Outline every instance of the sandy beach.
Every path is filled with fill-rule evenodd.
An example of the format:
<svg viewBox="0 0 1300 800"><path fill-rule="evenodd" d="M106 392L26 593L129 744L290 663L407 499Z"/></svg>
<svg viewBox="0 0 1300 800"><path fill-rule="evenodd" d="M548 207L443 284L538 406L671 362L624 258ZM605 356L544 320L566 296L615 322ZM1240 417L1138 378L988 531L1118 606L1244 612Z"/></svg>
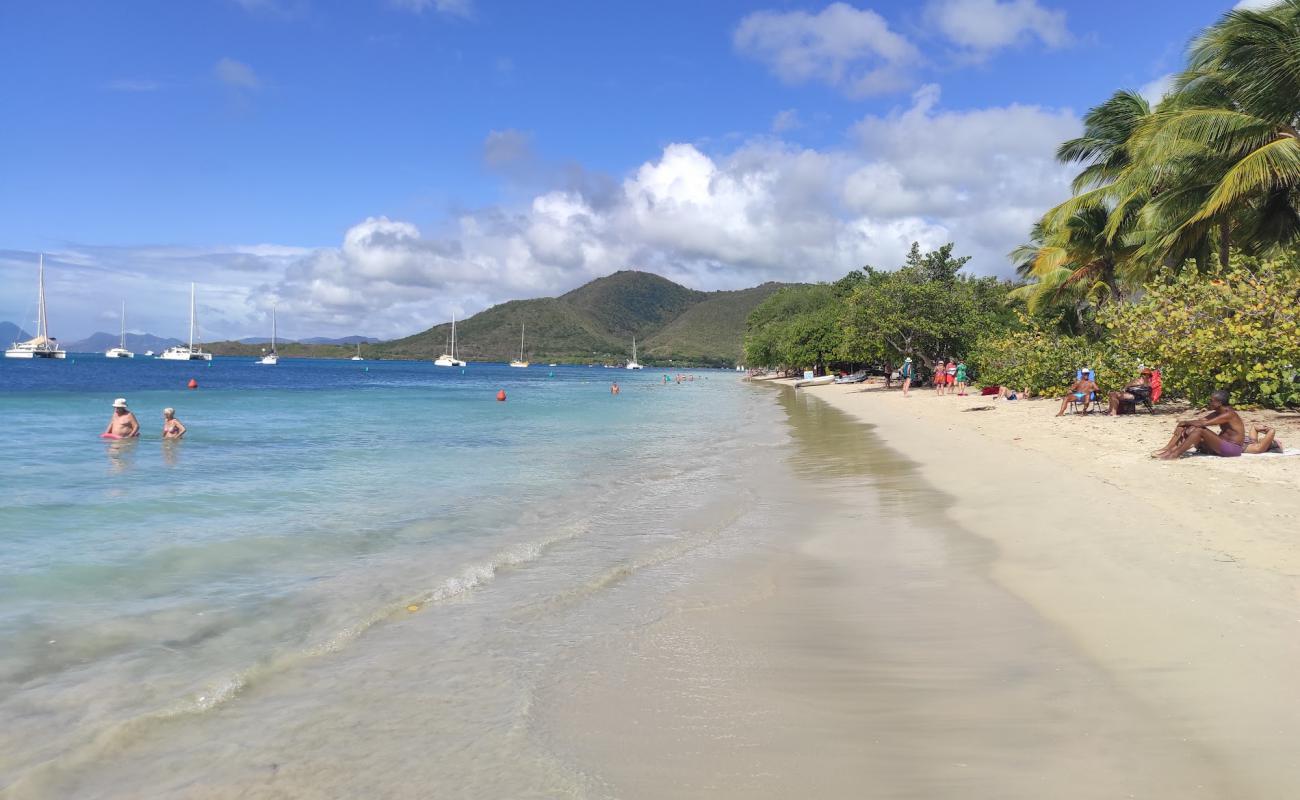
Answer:
<svg viewBox="0 0 1300 800"><path fill-rule="evenodd" d="M991 567L993 577L1067 634L1104 672L1157 715L1180 726L1230 778L1234 796L1281 797L1300 792L1300 763L1293 744L1300 739L1300 548L1295 521L1300 513L1300 457L1257 456L1225 459L1198 456L1161 464L1148 456L1168 439L1174 418L1188 410L1169 406L1156 415L1055 417L1056 400L1006 401L977 396L936 398L932 390L914 391L910 397L878 387L828 386L801 390L872 425L873 433L917 463L923 477L956 501L947 514L953 524L986 539L998 550ZM1296 415L1243 412L1244 418L1276 425L1282 440L1300 442Z"/></svg>

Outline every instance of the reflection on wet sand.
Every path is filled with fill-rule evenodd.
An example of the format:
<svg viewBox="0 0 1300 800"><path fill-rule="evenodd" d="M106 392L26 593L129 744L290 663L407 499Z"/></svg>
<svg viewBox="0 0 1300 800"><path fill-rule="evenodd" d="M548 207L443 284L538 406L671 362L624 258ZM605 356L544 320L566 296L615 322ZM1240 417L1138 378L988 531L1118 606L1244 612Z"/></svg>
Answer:
<svg viewBox="0 0 1300 800"><path fill-rule="evenodd" d="M920 478L910 461L878 444L867 427L822 404L786 389L778 401L788 414L791 441L786 477L766 489L776 508L771 521L783 530L777 552L720 564L658 623L614 639L575 660L537 706L558 741L569 742L568 756L616 797L900 797L933 798L1218 797L1235 796L1232 780L1188 732L1122 691L1063 634L988 577L995 551L986 541L964 532L948 498Z"/></svg>

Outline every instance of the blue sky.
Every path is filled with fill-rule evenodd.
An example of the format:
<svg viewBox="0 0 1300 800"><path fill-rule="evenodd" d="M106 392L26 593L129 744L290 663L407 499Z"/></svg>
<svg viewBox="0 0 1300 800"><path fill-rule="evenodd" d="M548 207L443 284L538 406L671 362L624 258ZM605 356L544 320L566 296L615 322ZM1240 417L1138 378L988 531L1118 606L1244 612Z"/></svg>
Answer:
<svg viewBox="0 0 1300 800"><path fill-rule="evenodd" d="M0 320L30 316L35 252L47 252L52 328L64 339L111 327L106 321L125 297L133 328L168 334L183 328L185 283L199 281L206 328L212 336L258 335L273 302L289 335L401 334L514 297L556 293L621 267L644 267L702 289L733 288L771 279L829 279L863 263L895 265L913 238L931 246L953 239L980 273L1006 273L1005 254L1042 210L1063 196L1068 173L1050 161L1054 145L1077 130L1078 115L1116 89L1152 87L1178 67L1187 40L1229 8L1225 2L1056 2L1052 0L940 0L843 4L774 2L500 3L483 0L219 0L116 4L53 2L0 4L0 281Z"/></svg>

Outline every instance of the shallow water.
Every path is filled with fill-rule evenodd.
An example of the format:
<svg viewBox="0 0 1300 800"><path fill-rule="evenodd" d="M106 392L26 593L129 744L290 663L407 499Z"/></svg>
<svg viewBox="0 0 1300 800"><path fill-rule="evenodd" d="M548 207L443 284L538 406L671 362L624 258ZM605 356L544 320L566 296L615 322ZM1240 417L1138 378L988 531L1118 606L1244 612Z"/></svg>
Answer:
<svg viewBox="0 0 1300 800"><path fill-rule="evenodd" d="M524 665L565 643L573 628L552 631L550 623L644 566L684 556L746 514L744 491L727 493L732 454L773 412L727 372L698 372L696 382L664 385L662 372L474 365L463 372L409 362L284 361L272 369L241 359L218 359L210 366L79 356L73 362L0 363L0 410L16 433L0 458L0 710L0 785L20 794L132 795L177 771L176 764L218 764L208 727L234 725L222 735L239 766L255 769L245 756L288 748L281 761L323 770L353 748L320 723L284 742L282 733L321 712L357 726L380 695L402 707L375 720L396 726L422 703L450 703L440 692L469 679L493 676L445 707L448 715L415 715L422 730L435 729L440 756L429 780L497 781L500 761L524 751L510 738L531 692ZM146 431L140 442L100 441L113 397L125 395ZM409 699L367 689L373 673L415 668L413 683L438 689ZM160 409L172 405L191 431L180 443L159 442ZM223 768L223 780L264 778ZM607 392L612 378L625 386L618 398ZM202 388L183 389L192 375Z"/></svg>

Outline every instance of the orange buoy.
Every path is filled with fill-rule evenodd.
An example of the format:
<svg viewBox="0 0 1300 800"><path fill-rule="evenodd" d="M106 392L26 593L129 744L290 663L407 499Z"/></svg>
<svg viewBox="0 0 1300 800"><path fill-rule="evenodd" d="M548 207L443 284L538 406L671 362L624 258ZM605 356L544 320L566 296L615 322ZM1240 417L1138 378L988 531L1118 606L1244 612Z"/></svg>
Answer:
<svg viewBox="0 0 1300 800"><path fill-rule="evenodd" d="M189 389L198 389L198 383L196 379L191 378L187 385Z"/></svg>
<svg viewBox="0 0 1300 800"><path fill-rule="evenodd" d="M502 402L506 401L507 397L506 393L503 389L499 390L496 396L496 400Z"/></svg>

